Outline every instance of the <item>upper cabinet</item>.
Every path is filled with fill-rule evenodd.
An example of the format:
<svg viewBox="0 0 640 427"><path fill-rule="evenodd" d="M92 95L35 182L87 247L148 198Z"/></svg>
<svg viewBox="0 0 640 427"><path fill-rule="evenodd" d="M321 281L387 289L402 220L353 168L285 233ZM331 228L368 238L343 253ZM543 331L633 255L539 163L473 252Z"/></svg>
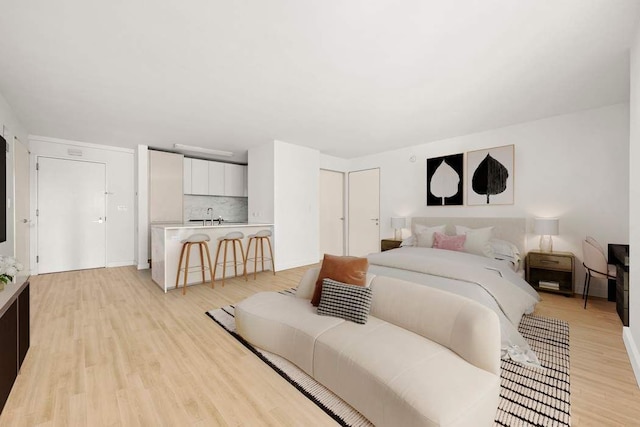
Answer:
<svg viewBox="0 0 640 427"><path fill-rule="evenodd" d="M233 196L240 197L247 196L247 191L246 174L247 166L231 164L224 164L224 194L227 196Z"/></svg>
<svg viewBox="0 0 640 427"><path fill-rule="evenodd" d="M184 158L184 175L183 179L184 189L184 194L244 197L247 197L247 166L198 159Z"/></svg>

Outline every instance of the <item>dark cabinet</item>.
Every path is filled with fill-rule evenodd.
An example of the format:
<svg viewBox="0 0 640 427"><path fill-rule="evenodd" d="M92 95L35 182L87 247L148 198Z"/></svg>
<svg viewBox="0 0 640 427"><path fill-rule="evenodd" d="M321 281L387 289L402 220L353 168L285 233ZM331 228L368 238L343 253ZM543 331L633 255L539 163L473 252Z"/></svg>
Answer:
<svg viewBox="0 0 640 427"><path fill-rule="evenodd" d="M18 353L16 350L16 345L18 338L18 302L14 301L0 319L0 411L5 405L18 372Z"/></svg>
<svg viewBox="0 0 640 427"><path fill-rule="evenodd" d="M30 345L30 305L29 282L26 281L19 285L11 284L6 286L4 291L0 292L0 310L0 413L4 407Z"/></svg>

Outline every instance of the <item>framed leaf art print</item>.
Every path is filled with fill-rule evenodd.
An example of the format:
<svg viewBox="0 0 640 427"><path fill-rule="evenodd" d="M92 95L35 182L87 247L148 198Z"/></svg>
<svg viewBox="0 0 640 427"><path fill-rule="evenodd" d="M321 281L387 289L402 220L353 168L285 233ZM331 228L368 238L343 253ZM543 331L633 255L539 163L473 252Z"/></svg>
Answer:
<svg viewBox="0 0 640 427"><path fill-rule="evenodd" d="M440 206L463 205L464 201L463 194L464 176L463 157L463 153L427 159L427 206Z"/></svg>
<svg viewBox="0 0 640 427"><path fill-rule="evenodd" d="M502 205L514 203L514 144L482 150L467 152L467 205Z"/></svg>

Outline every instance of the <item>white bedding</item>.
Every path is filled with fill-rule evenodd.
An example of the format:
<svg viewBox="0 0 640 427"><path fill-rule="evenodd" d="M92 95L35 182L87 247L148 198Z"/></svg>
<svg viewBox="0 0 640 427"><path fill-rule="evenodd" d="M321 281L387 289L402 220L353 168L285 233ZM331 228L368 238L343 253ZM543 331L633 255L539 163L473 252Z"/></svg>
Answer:
<svg viewBox="0 0 640 427"><path fill-rule="evenodd" d="M503 356L533 366L539 366L539 361L517 329L518 325L523 314L532 312L539 299L537 292L504 262L468 253L421 247L405 247L389 251L369 255L369 272L374 274L399 278L453 292L475 300L494 310L500 318Z"/></svg>

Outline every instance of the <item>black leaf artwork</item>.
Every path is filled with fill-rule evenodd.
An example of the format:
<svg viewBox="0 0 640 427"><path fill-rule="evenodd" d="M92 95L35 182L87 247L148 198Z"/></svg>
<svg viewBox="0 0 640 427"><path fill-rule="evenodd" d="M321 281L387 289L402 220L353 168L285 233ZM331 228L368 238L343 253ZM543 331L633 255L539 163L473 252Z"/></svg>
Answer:
<svg viewBox="0 0 640 427"><path fill-rule="evenodd" d="M480 194L486 194L486 203L490 204L490 195L494 195L499 194L505 191L507 186L507 180L509 176L508 169L501 163L488 154L486 156L474 171L472 178L472 188L475 193Z"/></svg>

